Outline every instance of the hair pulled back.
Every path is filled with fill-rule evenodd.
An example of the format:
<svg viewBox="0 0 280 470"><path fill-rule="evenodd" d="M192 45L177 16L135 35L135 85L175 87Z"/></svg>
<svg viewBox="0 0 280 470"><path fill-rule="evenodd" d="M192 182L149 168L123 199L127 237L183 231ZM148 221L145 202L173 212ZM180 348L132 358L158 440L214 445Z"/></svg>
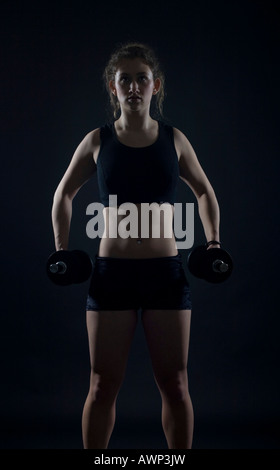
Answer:
<svg viewBox="0 0 280 470"><path fill-rule="evenodd" d="M120 106L117 98L111 91L109 87L109 82L114 81L116 72L121 60L126 59L131 59L140 58L145 64L149 66L153 74L154 80L159 78L161 82L161 86L159 91L155 96L155 113L161 117L163 116L163 104L165 93L164 89L165 79L163 71L162 71L158 60L153 50L148 46L142 43L132 42L134 43L129 43L119 46L111 56L103 73L103 77L110 99L110 104L113 111L114 118L116 119L120 110Z"/></svg>

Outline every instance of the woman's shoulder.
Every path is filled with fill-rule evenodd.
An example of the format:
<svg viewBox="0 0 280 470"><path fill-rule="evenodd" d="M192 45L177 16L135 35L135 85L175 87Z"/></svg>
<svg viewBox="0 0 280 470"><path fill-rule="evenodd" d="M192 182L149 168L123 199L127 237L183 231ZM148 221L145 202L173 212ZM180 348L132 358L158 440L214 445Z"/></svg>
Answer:
<svg viewBox="0 0 280 470"><path fill-rule="evenodd" d="M101 127L98 127L88 132L83 139L83 142L89 144L87 145L92 146L94 147L100 144L100 135Z"/></svg>
<svg viewBox="0 0 280 470"><path fill-rule="evenodd" d="M185 144L189 143L189 141L185 133L176 127L173 127L174 138L178 143Z"/></svg>
<svg viewBox="0 0 280 470"><path fill-rule="evenodd" d="M167 130L172 131L173 134L179 137L182 136L180 137L184 136L183 132L181 130L174 126L174 124L168 120L164 119L159 119L161 120L158 120L160 126L161 126Z"/></svg>
<svg viewBox="0 0 280 470"><path fill-rule="evenodd" d="M174 124L170 122L165 120L158 120L159 124L167 131L171 132L173 136L175 141L183 142L187 140L187 138L185 134L179 129L173 125Z"/></svg>

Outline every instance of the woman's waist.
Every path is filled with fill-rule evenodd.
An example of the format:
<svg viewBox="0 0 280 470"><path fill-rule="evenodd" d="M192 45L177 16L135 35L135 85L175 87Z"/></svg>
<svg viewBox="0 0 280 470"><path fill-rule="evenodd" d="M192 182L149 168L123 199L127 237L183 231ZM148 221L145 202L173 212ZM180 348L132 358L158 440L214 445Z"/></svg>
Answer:
<svg viewBox="0 0 280 470"><path fill-rule="evenodd" d="M161 237L157 238L148 237L150 238L134 237L123 238L121 237L113 238L103 237L100 242L98 256L103 257L138 259L149 258L156 258L176 256L178 252L174 235L170 238Z"/></svg>

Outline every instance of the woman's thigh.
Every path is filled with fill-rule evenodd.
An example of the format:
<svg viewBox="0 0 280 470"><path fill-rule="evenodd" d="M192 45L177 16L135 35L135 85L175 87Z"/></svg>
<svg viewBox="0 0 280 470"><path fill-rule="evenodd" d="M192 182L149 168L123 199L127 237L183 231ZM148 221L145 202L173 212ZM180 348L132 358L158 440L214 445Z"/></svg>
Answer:
<svg viewBox="0 0 280 470"><path fill-rule="evenodd" d="M133 310L126 310L122 311L87 311L87 325L90 357L92 372L104 376L116 378L124 373L131 344L137 322L137 312Z"/></svg>
<svg viewBox="0 0 280 470"><path fill-rule="evenodd" d="M191 314L191 310L144 310L142 316L142 320L146 339L151 358L153 368L156 379L161 381L168 380L180 372L185 371L187 367L189 343L190 332Z"/></svg>

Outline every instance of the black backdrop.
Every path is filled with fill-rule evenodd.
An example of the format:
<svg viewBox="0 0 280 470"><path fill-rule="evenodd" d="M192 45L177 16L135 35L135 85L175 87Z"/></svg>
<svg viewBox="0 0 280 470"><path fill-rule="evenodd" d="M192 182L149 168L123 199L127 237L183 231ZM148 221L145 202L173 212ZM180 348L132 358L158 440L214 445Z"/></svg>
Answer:
<svg viewBox="0 0 280 470"><path fill-rule="evenodd" d="M45 274L45 261L54 248L50 216L53 193L76 147L86 133L106 122L107 99L101 78L108 56L117 43L133 39L148 43L156 49L166 72L167 96L164 109L166 118L188 136L216 192L221 207L221 237L225 247L232 253L236 267L230 280L219 286L209 285L188 275L193 293L193 310L189 365L190 387L196 416L194 448L279 448L279 381L278 377L279 331L278 279L279 261L278 187L279 157L278 137L279 85L278 57L279 37L275 5L270 1L177 1L169 2L72 2L40 3L3 1L1 5L1 168L2 172L1 249L1 427L0 448L44 449L81 448L80 417L88 387L89 365L84 306L88 284L61 289L51 284ZM117 422L111 441L111 448L166 448L160 422L160 397L154 383L140 320L130 356L126 379L118 400ZM94 177L81 191L74 202L70 248L83 248L94 256L98 244L86 236L86 205L99 199ZM194 202L193 194L181 183L177 201ZM195 245L204 240L196 208L195 223Z"/></svg>

